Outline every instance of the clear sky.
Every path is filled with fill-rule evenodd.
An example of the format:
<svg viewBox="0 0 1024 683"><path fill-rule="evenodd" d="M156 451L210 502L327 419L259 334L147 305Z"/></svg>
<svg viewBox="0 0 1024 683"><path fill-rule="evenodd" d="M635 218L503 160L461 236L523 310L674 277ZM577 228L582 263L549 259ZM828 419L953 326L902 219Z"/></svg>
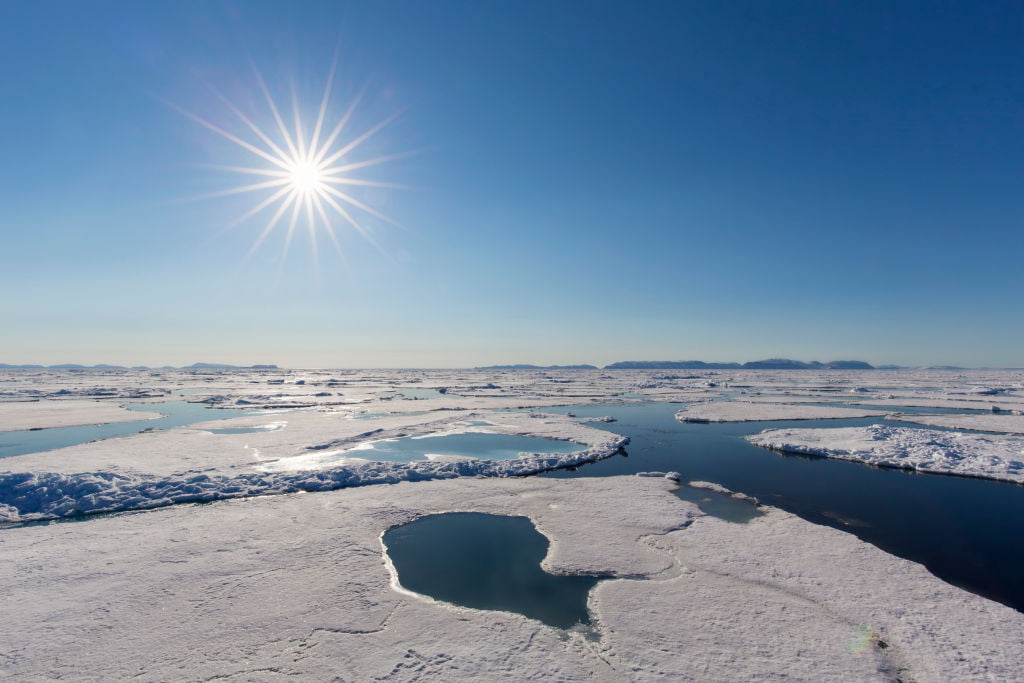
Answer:
<svg viewBox="0 0 1024 683"><path fill-rule="evenodd" d="M68 2L6 0L0 4L0 121L5 149L0 169L0 363L186 364L196 361L344 367L457 367L496 363L603 363L631 359L749 360L777 356L823 361L850 357L876 363L1024 366L1024 6L1017 2L448 2ZM400 228L349 205L376 245L340 219L333 222L345 260L318 227L319 268L302 221L286 257L284 222L247 258L274 207L224 231L271 190L193 201L194 196L262 180L209 165L267 166L264 160L180 113L173 104L255 144L260 141L214 92L218 91L267 133L278 133L251 66L255 63L288 118L291 82L309 134L335 54L339 64L326 118L332 126L363 88L366 92L341 137L349 141L389 116L401 115L344 157L351 162L415 152L351 175L406 187L351 186L350 196L401 224Z"/></svg>

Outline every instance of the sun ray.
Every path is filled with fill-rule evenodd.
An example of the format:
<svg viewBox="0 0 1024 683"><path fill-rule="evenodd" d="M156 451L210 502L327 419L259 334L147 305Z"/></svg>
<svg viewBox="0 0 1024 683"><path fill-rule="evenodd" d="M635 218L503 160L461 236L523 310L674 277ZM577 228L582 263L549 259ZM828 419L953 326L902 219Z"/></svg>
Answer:
<svg viewBox="0 0 1024 683"><path fill-rule="evenodd" d="M312 204L313 193L307 193L305 196L305 208L306 218L310 240L314 269L319 279L319 262L318 243L314 221L314 216Z"/></svg>
<svg viewBox="0 0 1024 683"><path fill-rule="evenodd" d="M276 158L264 151L239 138L198 116L170 102L164 102L169 106L191 119L251 152L281 167L286 168L286 163L281 160Z"/></svg>
<svg viewBox="0 0 1024 683"><path fill-rule="evenodd" d="M351 163L340 166L331 167L322 169L322 173L326 174L347 172L396 160L410 157L420 153L420 150L413 151L383 156L368 160L359 162Z"/></svg>
<svg viewBox="0 0 1024 683"><path fill-rule="evenodd" d="M279 179L233 188L211 193L196 196L192 199L198 200L216 198L237 194L256 191L278 186L292 184L291 178L279 178Z"/></svg>
<svg viewBox="0 0 1024 683"><path fill-rule="evenodd" d="M294 191L290 185L282 188L272 195L268 197L237 219L225 226L224 230L232 229L258 213L275 202L285 194Z"/></svg>
<svg viewBox="0 0 1024 683"><path fill-rule="evenodd" d="M329 195L322 193L321 196L339 215L351 225L368 241L377 249L382 251L374 236L361 224L357 221L339 204Z"/></svg>
<svg viewBox="0 0 1024 683"><path fill-rule="evenodd" d="M298 217L301 210L301 198L297 198L293 205L285 240L279 260L278 267L278 273L279 275L290 248L290 244L294 235L295 229L298 221Z"/></svg>
<svg viewBox="0 0 1024 683"><path fill-rule="evenodd" d="M293 111L293 118L295 129L295 137L297 141L298 151L297 159L301 162L309 162L307 154L306 147L301 118L301 114L299 106L294 81L291 84L291 99Z"/></svg>
<svg viewBox="0 0 1024 683"><path fill-rule="evenodd" d="M282 160L288 159L288 155L267 135L254 123L247 117L236 107L221 93L211 85L208 85L211 91L240 119Z"/></svg>
<svg viewBox="0 0 1024 683"><path fill-rule="evenodd" d="M328 176L322 175L319 180L324 183L328 183L357 186L386 188L399 189L413 189L408 186L401 185L379 181L373 181L353 178L349 178L342 176Z"/></svg>
<svg viewBox="0 0 1024 683"><path fill-rule="evenodd" d="M366 87L364 87L355 97L346 112L339 121L313 160L313 162L319 165L323 165L322 160L324 156L328 153L343 129L348 122L364 95Z"/></svg>
<svg viewBox="0 0 1024 683"><path fill-rule="evenodd" d="M319 110L310 144L310 150L311 158L315 158L318 143L326 113L327 106L334 81L337 64L337 54L336 54L328 76L323 97L322 97Z"/></svg>
<svg viewBox="0 0 1024 683"><path fill-rule="evenodd" d="M274 229L289 206L295 199L297 195L293 190L286 199L280 205L278 209L263 230L246 255L246 261L256 251L266 238Z"/></svg>
<svg viewBox="0 0 1024 683"><path fill-rule="evenodd" d="M328 185L324 185L323 189L338 198L384 221L397 227L403 227L397 222L363 203L344 193Z"/></svg>
<svg viewBox="0 0 1024 683"><path fill-rule="evenodd" d="M298 152L273 98L261 74L253 62L252 67L259 85L263 93L274 118L290 152L292 157L298 157Z"/></svg>
<svg viewBox="0 0 1024 683"><path fill-rule="evenodd" d="M347 259L334 231L329 219L324 209L321 198L318 194L315 198L315 205L330 239L334 247L340 258L344 261L347 267Z"/></svg>
<svg viewBox="0 0 1024 683"><path fill-rule="evenodd" d="M417 153L394 154L353 162L344 158L399 117L401 113L385 118L355 137L343 138L366 91L363 87L328 133L327 120L333 94L338 90L336 82L338 55L336 51L315 111L302 109L294 78L289 83L288 95L280 106L259 69L250 61L257 84L269 111L266 121L243 111L212 85L207 86L232 115L235 128L225 129L175 105L170 106L203 126L269 163L264 168L257 164L197 164L203 167L254 177L260 180L195 197L205 199L253 193L263 194L236 219L219 231L224 232L265 213L272 213L244 257L245 262L281 227L283 231L277 270L280 278L295 235L305 230L309 235L313 264L319 274L321 230L326 234L342 261L347 261L337 228L346 224L389 259L390 257L377 241L375 224L364 225L355 216L357 210L389 224L401 227L397 222L361 200L358 188L402 188L406 186L372 179L352 177L349 172L374 166Z"/></svg>
<svg viewBox="0 0 1024 683"><path fill-rule="evenodd" d="M342 157L356 148L365 141L401 116L401 111L385 119L349 143L344 147L322 161L320 165L327 165Z"/></svg>
<svg viewBox="0 0 1024 683"><path fill-rule="evenodd" d="M218 170L230 171L245 174L285 178L291 177L291 172L284 170L273 170L247 167L213 164L195 164L199 167Z"/></svg>

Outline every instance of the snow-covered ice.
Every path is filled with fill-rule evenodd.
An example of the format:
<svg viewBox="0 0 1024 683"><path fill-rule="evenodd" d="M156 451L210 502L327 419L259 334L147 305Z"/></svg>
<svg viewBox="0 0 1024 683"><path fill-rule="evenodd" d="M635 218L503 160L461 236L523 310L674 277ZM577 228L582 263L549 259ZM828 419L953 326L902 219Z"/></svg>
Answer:
<svg viewBox="0 0 1024 683"><path fill-rule="evenodd" d="M745 437L752 443L767 448L788 452L816 455L882 466L936 473L985 478L1024 483L1024 437L1005 435L964 433L890 426L877 424L863 427L820 429L773 429Z"/></svg>
<svg viewBox="0 0 1024 683"><path fill-rule="evenodd" d="M883 416L884 412L867 409L859 409L808 405L735 401L713 401L688 405L676 412L676 419L682 422L706 423L711 422L732 422L821 419Z"/></svg>
<svg viewBox="0 0 1024 683"><path fill-rule="evenodd" d="M0 576L6 618L0 624L0 672L6 680L66 678L163 680L229 678L266 680L289 675L309 679L472 680L505 678L578 680L725 679L960 680L984 677L1007 680L1024 675L1019 653L1024 639L1024 614L942 583L920 566L891 556L844 533L813 525L776 509L746 525L731 525L706 516L668 492L676 484L662 476L570 479L465 479L343 490L313 495L267 497L172 508L75 524L33 526L3 531ZM619 578L603 581L590 594L593 634L560 631L517 614L462 608L394 590L379 538L390 527L446 510L528 516L552 544L542 566L553 573L597 573Z"/></svg>
<svg viewBox="0 0 1024 683"><path fill-rule="evenodd" d="M981 414L947 415L901 415L899 420L937 427L1001 433L1024 434L1024 415L1012 414Z"/></svg>
<svg viewBox="0 0 1024 683"><path fill-rule="evenodd" d="M487 427L476 426L463 415L442 418L415 416L416 432L449 434L484 431L560 439L580 443L580 450L567 453L527 453L509 460L435 458L407 463L370 461L358 458L336 459L337 452L367 441L404 435L408 428L380 427L369 432L354 433L365 426L327 414L308 413L288 416L286 423L301 422L309 429L286 435L290 428L242 435L214 435L203 429L183 429L145 433L47 452L4 459L0 473L0 521L13 522L106 512L153 508L182 503L306 491L322 491L345 487L474 476L502 477L523 476L587 463L614 456L630 439L578 423L569 417L553 414L485 413ZM345 435L327 442L297 446L294 439ZM288 456L272 459L258 454L263 449ZM392 424L410 423L409 417L392 419ZM252 416L241 421L266 420Z"/></svg>
<svg viewBox="0 0 1024 683"><path fill-rule="evenodd" d="M765 420L884 415L889 405L937 405L1018 410L1024 403L1024 373L988 371L719 371L676 375L661 371L345 370L160 370L145 371L0 371L0 407L38 400L67 407L83 401L120 412L114 401L146 402L179 395L210 406L209 421L0 460L0 513L13 522L112 509L144 512L0 529L1 679L275 679L280 678L371 680L540 678L560 680L746 679L855 680L1019 680L1024 678L1024 614L943 583L917 564L898 559L846 533L812 524L774 508L742 525L711 518L672 493L680 474L559 479L518 476L613 455L626 441L614 428L533 410L549 406L658 400L686 403L683 417ZM590 595L593 633L559 631L516 614L460 608L396 590L380 540L384 530L422 516L447 511L526 515L552 543L543 565L548 572L607 574ZM953 465L949 473L1002 478L1024 459L1022 437L883 427L870 438L851 430L851 443L866 444L855 459L906 467ZM406 463L333 460L336 454L372 440L479 430L570 440L582 446L575 454L530 454L504 461L445 458ZM836 429L784 430L825 451L842 442ZM301 409L297 411L218 420L218 408ZM1018 415L942 416L960 427ZM797 405L821 401L857 401L882 410ZM272 421L281 429L218 435L207 430L257 428ZM692 483L741 498L714 483Z"/></svg>
<svg viewBox="0 0 1024 683"><path fill-rule="evenodd" d="M131 410L115 403L100 401L78 400L59 400L17 401L0 401L0 432L50 428L147 420L161 417L160 413Z"/></svg>

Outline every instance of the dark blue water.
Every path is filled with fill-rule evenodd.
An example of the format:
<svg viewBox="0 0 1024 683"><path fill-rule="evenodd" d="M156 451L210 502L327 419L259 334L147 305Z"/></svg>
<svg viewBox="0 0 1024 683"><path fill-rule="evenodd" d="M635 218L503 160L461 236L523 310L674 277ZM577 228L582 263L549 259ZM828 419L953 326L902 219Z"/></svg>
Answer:
<svg viewBox="0 0 1024 683"><path fill-rule="evenodd" d="M389 530L382 538L403 588L447 602L473 608L516 612L558 628L569 628L579 623L588 624L587 595L600 578L585 575L559 576L546 573L540 565L547 552L549 541L538 532L528 518L471 513L449 513L429 516Z"/></svg>
<svg viewBox="0 0 1024 683"><path fill-rule="evenodd" d="M658 470L680 472L684 481L699 480L714 482L793 513L809 521L845 530L895 555L921 563L943 580L1024 611L1024 486L984 480L913 473L817 457L783 454L753 446L741 437L768 428L861 426L880 422L911 427L921 426L872 418L712 424L684 424L673 419L678 406L664 403L583 405L544 409L561 413L572 412L581 417L612 415L619 420L609 428L632 438L627 457L614 457L571 471L551 472L541 476L565 477L606 476Z"/></svg>
<svg viewBox="0 0 1024 683"><path fill-rule="evenodd" d="M426 455L448 455L495 460L504 460L518 457L522 453L568 453L586 449L583 445L566 441L527 436L489 433L462 433L436 436L412 436L372 442L369 447L345 451L337 454L337 458L352 457L397 462L411 462L424 459Z"/></svg>
<svg viewBox="0 0 1024 683"><path fill-rule="evenodd" d="M156 412L166 416L161 418L117 423L56 428L31 431L0 432L0 458L8 457L57 449L97 440L129 435L150 429L166 429L200 422L254 414L263 411L238 409L210 409L205 404L180 401L166 401L155 403L123 403L125 407L134 410Z"/></svg>

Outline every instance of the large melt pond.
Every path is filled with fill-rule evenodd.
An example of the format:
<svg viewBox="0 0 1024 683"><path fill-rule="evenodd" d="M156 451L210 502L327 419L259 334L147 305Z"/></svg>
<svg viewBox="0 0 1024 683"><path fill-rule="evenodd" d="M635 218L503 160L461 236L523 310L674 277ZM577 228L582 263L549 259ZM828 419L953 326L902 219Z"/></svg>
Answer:
<svg viewBox="0 0 1024 683"><path fill-rule="evenodd" d="M464 607L515 612L559 628L568 628L580 623L588 624L587 596L599 577L582 575L563 576L548 574L539 566L547 552L549 543L528 518L474 513L447 513L428 516L387 531L382 539L401 586L411 591Z"/></svg>

